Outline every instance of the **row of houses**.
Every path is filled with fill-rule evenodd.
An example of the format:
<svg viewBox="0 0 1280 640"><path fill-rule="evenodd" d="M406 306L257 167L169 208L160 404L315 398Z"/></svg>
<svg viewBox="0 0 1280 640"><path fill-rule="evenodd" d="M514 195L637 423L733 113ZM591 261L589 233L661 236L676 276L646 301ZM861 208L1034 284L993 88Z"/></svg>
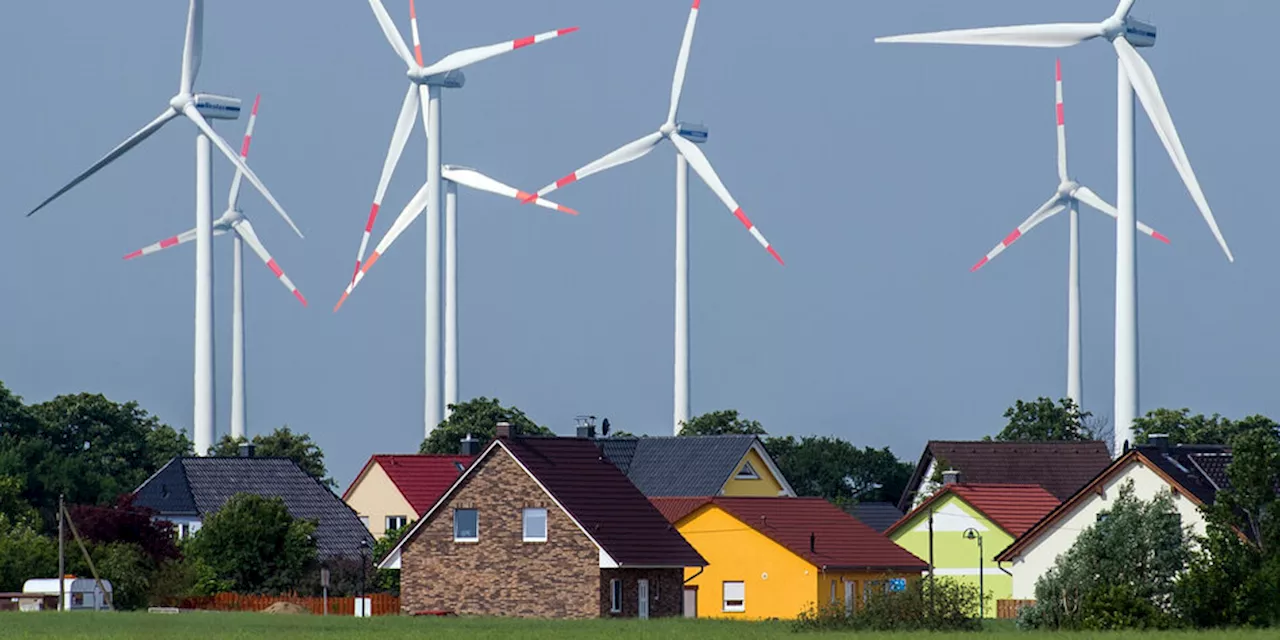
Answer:
<svg viewBox="0 0 1280 640"><path fill-rule="evenodd" d="M374 455L340 498L287 460L255 457L246 449L239 458L176 458L138 489L134 503L153 508L187 535L233 494L243 492L282 497L293 515L318 520L317 541L322 557L350 556L390 530L410 529L378 566L401 571L401 601L404 612L565 618L689 616L753 619L792 618L812 606L830 604L852 610L873 592L900 590L927 571L982 585L997 602L1032 600L1035 583L1083 529L1103 517L1122 484L1132 480L1141 499L1171 492L1184 523L1203 533L1202 507L1224 487L1231 452L1223 447L1171 447L1160 437L1113 460L1103 443L929 442L900 503L853 504L845 511L821 499L799 497L760 440L753 436L600 438L588 427L572 437L524 437L499 424L496 438L486 444L467 437L456 455ZM1011 607L987 607L988 616Z"/></svg>

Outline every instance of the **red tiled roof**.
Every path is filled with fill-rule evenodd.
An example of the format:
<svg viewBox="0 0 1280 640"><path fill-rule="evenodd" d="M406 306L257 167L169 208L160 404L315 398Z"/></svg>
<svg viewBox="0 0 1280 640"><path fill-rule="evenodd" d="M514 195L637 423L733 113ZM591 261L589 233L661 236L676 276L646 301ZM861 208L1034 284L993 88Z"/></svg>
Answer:
<svg viewBox="0 0 1280 640"><path fill-rule="evenodd" d="M896 523L885 533L891 533L947 494L953 493L982 514L993 523L1015 538L1021 535L1036 524L1062 502L1039 485L961 483L945 486L927 500Z"/></svg>
<svg viewBox="0 0 1280 640"><path fill-rule="evenodd" d="M713 504L817 567L835 570L850 570L854 569L920 571L927 568L927 563L822 498L772 497L715 497L711 498L654 498L650 499L674 524L708 503Z"/></svg>
<svg viewBox="0 0 1280 640"><path fill-rule="evenodd" d="M475 456L424 454L412 455L374 455L369 462L379 465L415 511L418 517L426 513L445 492L449 489L462 473L458 466L468 467Z"/></svg>
<svg viewBox="0 0 1280 640"><path fill-rule="evenodd" d="M542 437L520 437L501 440L501 444L545 487L552 496L616 562L624 567L705 567L707 563L620 470L606 458L591 439Z"/></svg>

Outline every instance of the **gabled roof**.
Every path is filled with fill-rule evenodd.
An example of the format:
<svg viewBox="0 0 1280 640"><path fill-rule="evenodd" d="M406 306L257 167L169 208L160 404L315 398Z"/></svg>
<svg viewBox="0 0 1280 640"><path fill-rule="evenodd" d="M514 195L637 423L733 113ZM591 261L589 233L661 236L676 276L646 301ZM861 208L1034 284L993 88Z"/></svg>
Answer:
<svg viewBox="0 0 1280 640"><path fill-rule="evenodd" d="M179 457L173 459L135 490L135 504L156 510L160 516L196 516L204 518L216 512L234 495L244 493L282 499L292 517L317 521L315 536L319 555L323 557L354 557L359 555L361 539L373 544L373 539L354 511L326 487L287 458L251 457Z"/></svg>
<svg viewBox="0 0 1280 640"><path fill-rule="evenodd" d="M692 497L718 495L737 470L747 453L754 449L765 461L769 471L791 496L794 492L758 438L751 435L602 438L595 441L601 452L621 470L645 496L688 496Z"/></svg>
<svg viewBox="0 0 1280 640"><path fill-rule="evenodd" d="M1153 471L1176 491L1185 496L1198 506L1212 504L1216 496L1216 491L1230 487L1225 468L1231 462L1231 451L1229 447L1214 445L1175 446L1166 448L1145 445L1131 449L1098 474L1075 494L1048 513L996 556L996 561L1012 561L1016 555L1050 529L1052 525L1068 515L1089 496L1100 491L1103 485L1132 464L1141 464Z"/></svg>
<svg viewBox="0 0 1280 640"><path fill-rule="evenodd" d="M373 465L377 464L386 474L415 512L415 516L420 516L432 507L439 498L458 478L475 457L467 455L424 454L397 455L380 454L372 456L342 496L344 502Z"/></svg>
<svg viewBox="0 0 1280 640"><path fill-rule="evenodd" d="M971 484L1031 484L1040 486L1060 500L1066 500L1112 462L1106 443L1101 441L1048 442L991 441L929 441L898 506L905 511L909 508L922 484L926 481L925 474L934 459L944 460L949 466L960 472L960 482Z"/></svg>
<svg viewBox="0 0 1280 640"><path fill-rule="evenodd" d="M845 511L874 530L882 533L899 520L904 514L894 503L886 502L857 502L845 508Z"/></svg>
<svg viewBox="0 0 1280 640"><path fill-rule="evenodd" d="M889 528L885 533L891 535L947 495L955 495L979 512L988 520L1015 538L1029 529L1061 503L1058 499L1038 485L958 483L944 486L936 493Z"/></svg>
<svg viewBox="0 0 1280 640"><path fill-rule="evenodd" d="M448 503L452 496L474 471L493 455L510 455L600 549L619 567L679 567L706 566L706 562L614 464L604 457L591 439L548 437L516 437L495 439L442 497L415 525L383 562L384 566L397 561L402 547L414 538L433 513Z"/></svg>
<svg viewBox="0 0 1280 640"><path fill-rule="evenodd" d="M707 497L703 498L650 498L674 525L706 506L714 505L805 560L823 570L885 570L920 571L928 568L925 562L822 498L768 497Z"/></svg>

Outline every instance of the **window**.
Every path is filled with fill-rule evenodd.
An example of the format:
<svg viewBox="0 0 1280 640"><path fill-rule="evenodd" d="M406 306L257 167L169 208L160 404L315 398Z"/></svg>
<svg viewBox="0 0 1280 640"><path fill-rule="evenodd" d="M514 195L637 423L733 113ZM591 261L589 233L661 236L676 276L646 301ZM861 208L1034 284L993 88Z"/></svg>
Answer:
<svg viewBox="0 0 1280 640"><path fill-rule="evenodd" d="M737 479L760 479L758 474L750 462L748 461L739 470L735 477Z"/></svg>
<svg viewBox="0 0 1280 640"><path fill-rule="evenodd" d="M523 529L523 542L547 542L547 510L544 508L527 508L522 511Z"/></svg>
<svg viewBox="0 0 1280 640"><path fill-rule="evenodd" d="M389 532L390 531L402 528L407 524L407 517L400 515L394 515L385 517L385 530Z"/></svg>
<svg viewBox="0 0 1280 640"><path fill-rule="evenodd" d="M833 604L837 603L838 599L838 580L832 580L830 587L830 602Z"/></svg>
<svg viewBox="0 0 1280 640"><path fill-rule="evenodd" d="M359 516L359 519L366 529L370 528L369 527L369 517L367 516Z"/></svg>
<svg viewBox="0 0 1280 640"><path fill-rule="evenodd" d="M623 590L621 581L617 579L613 579L610 583L610 613L620 613L622 610Z"/></svg>
<svg viewBox="0 0 1280 640"><path fill-rule="evenodd" d="M723 583L723 612L745 612L745 587L744 582L738 581L727 581Z"/></svg>
<svg viewBox="0 0 1280 640"><path fill-rule="evenodd" d="M457 542L478 542L478 511L474 509L454 509L454 540Z"/></svg>
<svg viewBox="0 0 1280 640"><path fill-rule="evenodd" d="M1108 512L1099 512L1096 517L1096 522L1104 522L1108 518L1109 514Z"/></svg>

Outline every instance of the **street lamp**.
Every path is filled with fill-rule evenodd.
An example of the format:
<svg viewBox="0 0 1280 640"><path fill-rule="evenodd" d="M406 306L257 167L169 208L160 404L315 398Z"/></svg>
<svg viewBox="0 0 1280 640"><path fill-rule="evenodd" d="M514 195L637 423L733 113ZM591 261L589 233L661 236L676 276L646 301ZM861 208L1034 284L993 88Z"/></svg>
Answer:
<svg viewBox="0 0 1280 640"><path fill-rule="evenodd" d="M975 528L968 528L963 534L966 539L977 540L979 556L979 582L980 597L979 601L980 609L980 620L985 619L985 599L984 576L984 562L983 541L980 532Z"/></svg>
<svg viewBox="0 0 1280 640"><path fill-rule="evenodd" d="M367 561L371 551L369 543L367 539L362 539L359 543L359 551L361 558L361 566L357 602L357 608L356 615L361 617L369 615L369 611L364 611L365 584L368 571L367 566Z"/></svg>

